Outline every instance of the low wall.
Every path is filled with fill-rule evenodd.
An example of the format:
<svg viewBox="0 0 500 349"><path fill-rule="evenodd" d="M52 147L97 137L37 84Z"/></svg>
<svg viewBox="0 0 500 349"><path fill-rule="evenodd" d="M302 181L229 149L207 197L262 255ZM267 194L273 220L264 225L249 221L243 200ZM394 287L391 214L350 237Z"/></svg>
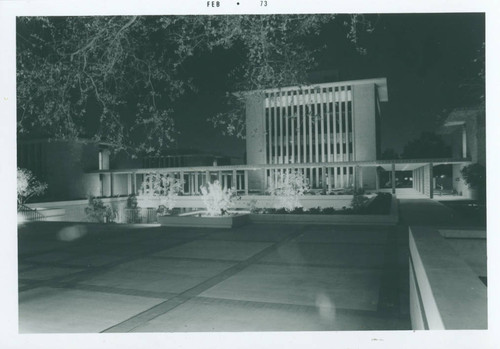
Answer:
<svg viewBox="0 0 500 349"><path fill-rule="evenodd" d="M27 204L29 207L38 209L41 214L44 214L44 211L54 211L55 209L59 209L59 214L61 209L64 209L64 213L59 215L56 220L51 217L47 217L47 220L52 221L57 220L57 221L80 222L86 222L85 207L88 207L88 200L74 200L70 201L63 201ZM127 198L103 198L102 200L104 204L112 207L118 213L117 222L123 222L123 210L126 206Z"/></svg>
<svg viewBox="0 0 500 349"><path fill-rule="evenodd" d="M487 289L470 267L447 242L437 229L430 227L409 227L410 268L410 313L413 330L474 329L487 329Z"/></svg>
<svg viewBox="0 0 500 349"><path fill-rule="evenodd" d="M310 214L249 214L250 222L255 223L272 223L305 224L329 224L340 225L344 224L367 225L397 225L399 218L399 204L397 199L393 195L392 199L390 213L385 215L370 215L348 214L344 215L340 214L325 215L317 214L316 215Z"/></svg>
<svg viewBox="0 0 500 349"><path fill-rule="evenodd" d="M293 223L299 221L313 224L317 222L324 224L334 223L339 224L397 224L397 200L393 197L392 211L390 215L334 215L330 216L314 215L272 215L275 217L267 217L268 215L260 215L250 221L277 221L285 223ZM64 201L29 204L29 207L38 209L44 210L64 209L64 212L58 211L58 216L45 220L54 220L72 222L83 222L88 221L84 211L88 204L88 200L75 200L71 201ZM350 207L353 195L305 195L299 200L305 209L320 207L325 208L332 207L339 211L344 207ZM275 197L264 195L241 196L234 200L232 208L249 210L254 207L263 208L273 208L275 203ZM112 207L117 213L116 223L128 223L125 211L127 199L125 196L118 198L102 198L103 203ZM140 223L149 223L147 208L159 208L160 198L150 198L138 196L137 200L142 219ZM201 196L177 196L175 208L205 209ZM278 220L276 216L284 216Z"/></svg>
<svg viewBox="0 0 500 349"><path fill-rule="evenodd" d="M319 207L323 208L332 207L336 209L342 209L342 207L350 207L353 195L306 195L300 198L301 203L305 209ZM275 198L269 195L247 195L245 196L240 196L233 201L233 208L238 209L251 209L252 207L265 208L274 208ZM184 208L205 208L201 196L177 196L175 207ZM156 198L148 198L139 196L137 197L139 207L152 207L156 208L160 205L160 200Z"/></svg>

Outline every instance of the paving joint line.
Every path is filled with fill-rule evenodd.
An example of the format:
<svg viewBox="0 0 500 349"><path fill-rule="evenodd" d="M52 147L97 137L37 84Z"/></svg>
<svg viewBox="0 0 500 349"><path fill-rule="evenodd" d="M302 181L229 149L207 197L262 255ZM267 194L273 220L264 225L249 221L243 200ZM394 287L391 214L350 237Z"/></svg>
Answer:
<svg viewBox="0 0 500 349"><path fill-rule="evenodd" d="M169 292L159 292L153 291L139 290L127 288L123 288L108 286L104 286L92 285L77 283L68 283L60 282L52 287L57 288L75 290L81 290L85 291L94 292L114 294L134 296L138 296L146 298L168 299L173 297L177 294Z"/></svg>
<svg viewBox="0 0 500 349"><path fill-rule="evenodd" d="M246 305L247 304L257 305L261 307L270 307L275 309L288 308L296 308L302 310L313 311L317 311L321 306L302 304L268 302L249 300L242 300L225 298L215 297L196 296L190 299L198 302L207 301L213 303L221 302L221 303ZM393 318L392 314L381 314L376 310L355 309L351 308L341 308L335 307L335 311L340 313L364 316L368 316L376 318ZM322 308L328 308L327 306Z"/></svg>
<svg viewBox="0 0 500 349"><path fill-rule="evenodd" d="M19 287L19 292L27 291L39 287L51 287L52 284L63 281L68 278L72 278L71 282L76 283L85 278L91 275L95 275L106 271L121 264L127 263L136 260L149 256L152 253L160 252L164 250L182 245L196 240L197 236L193 238L185 241L179 241L171 245L166 248L163 246L159 248L141 252L141 253L123 257L114 262L100 266L86 267L88 266L81 266L81 268L87 268L81 271L68 275L64 275L46 280L40 280L29 285ZM71 257L62 261L75 259ZM18 272L18 279L19 277L19 270Z"/></svg>
<svg viewBox="0 0 500 349"><path fill-rule="evenodd" d="M172 298L154 306L127 319L100 332L103 333L117 333L130 332L136 328L172 310L197 296L208 289L218 284L241 271L257 261L266 255L274 251L282 245L302 234L305 230L305 226L300 226L297 230L289 234L285 237L260 251L248 258L236 264L217 274L195 286L183 292Z"/></svg>

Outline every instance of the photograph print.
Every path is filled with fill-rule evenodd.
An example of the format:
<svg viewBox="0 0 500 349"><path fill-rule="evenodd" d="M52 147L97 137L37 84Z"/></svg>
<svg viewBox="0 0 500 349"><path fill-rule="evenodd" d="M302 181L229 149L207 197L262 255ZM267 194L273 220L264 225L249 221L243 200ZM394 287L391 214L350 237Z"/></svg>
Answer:
<svg viewBox="0 0 500 349"><path fill-rule="evenodd" d="M66 16L18 16L16 20L18 315L18 334L61 333L140 333L301 331L377 331L488 330L486 223L485 13L321 14Z"/></svg>

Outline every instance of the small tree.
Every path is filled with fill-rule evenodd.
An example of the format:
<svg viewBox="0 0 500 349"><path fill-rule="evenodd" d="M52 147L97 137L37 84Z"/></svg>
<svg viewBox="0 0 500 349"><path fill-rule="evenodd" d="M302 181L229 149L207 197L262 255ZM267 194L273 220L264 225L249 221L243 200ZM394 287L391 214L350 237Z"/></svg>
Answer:
<svg viewBox="0 0 500 349"><path fill-rule="evenodd" d="M89 196L88 201L88 206L84 209L88 221L92 222L103 223L110 223L115 221L116 217L116 213L110 206L106 206L101 199L96 198L92 196Z"/></svg>
<svg viewBox="0 0 500 349"><path fill-rule="evenodd" d="M461 173L464 180L470 189L477 189L477 199L480 201L484 201L486 198L486 170L484 166L475 162L474 164L468 165L462 168Z"/></svg>
<svg viewBox="0 0 500 349"><path fill-rule="evenodd" d="M218 180L217 180L212 183L208 183L206 187L202 186L200 187L202 194L202 199L205 205L209 216L221 216L227 214L229 209L232 205L231 201L233 196L233 191L230 189L223 189Z"/></svg>
<svg viewBox="0 0 500 349"><path fill-rule="evenodd" d="M157 173L151 173L146 175L141 188L144 196L155 197L160 197L160 209L158 210L158 214L163 215L168 214L175 206L177 197L182 190L184 181L182 179L178 179L174 177Z"/></svg>
<svg viewBox="0 0 500 349"><path fill-rule="evenodd" d="M125 212L126 216L126 222L129 223L138 223L141 221L140 210L138 206L138 203L137 198L135 194L130 194L127 199L127 203Z"/></svg>
<svg viewBox="0 0 500 349"><path fill-rule="evenodd" d="M45 192L47 188L47 184L39 181L32 172L26 169L21 168L17 168L17 202L18 208L23 205L31 198L35 196L40 196Z"/></svg>
<svg viewBox="0 0 500 349"><path fill-rule="evenodd" d="M309 188L306 177L300 171L294 171L290 172L286 172L278 175L276 180L270 179L268 192L275 197L274 207L278 209L284 208L285 210L289 212L301 207L300 198Z"/></svg>
<svg viewBox="0 0 500 349"><path fill-rule="evenodd" d="M475 164L468 165L462 168L461 173L464 180L469 187L470 188L480 188L486 186L486 171L485 167L477 163L473 163Z"/></svg>
<svg viewBox="0 0 500 349"><path fill-rule="evenodd" d="M365 209L367 204L369 200L364 194L364 190L363 189L359 189L354 192L352 201L351 202L351 206L353 210L357 212L361 212Z"/></svg>

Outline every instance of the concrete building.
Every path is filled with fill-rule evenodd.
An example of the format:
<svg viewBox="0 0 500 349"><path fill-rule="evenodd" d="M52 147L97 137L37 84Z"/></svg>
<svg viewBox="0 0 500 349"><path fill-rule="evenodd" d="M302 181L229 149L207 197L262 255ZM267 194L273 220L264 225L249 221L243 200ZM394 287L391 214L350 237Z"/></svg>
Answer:
<svg viewBox="0 0 500 349"><path fill-rule="evenodd" d="M462 158L465 159L470 159L470 163L478 163L486 168L486 143L485 112L484 108L461 108L454 110L449 114L444 123L441 132L449 137L452 145L452 157L456 159ZM467 163L456 164L452 165L453 189L462 196L471 197L474 195L461 176L461 170Z"/></svg>
<svg viewBox="0 0 500 349"><path fill-rule="evenodd" d="M80 199L90 195L100 196L103 177L88 172L109 169L109 152L103 147L93 142L73 141L51 141L44 139L36 140L17 140L17 166L31 171L40 180L48 184L47 192L42 199L53 201Z"/></svg>
<svg viewBox="0 0 500 349"><path fill-rule="evenodd" d="M317 84L309 86L298 86L270 89L264 91L243 93L246 105L246 133L247 165L258 165L290 164L289 168L293 168L293 164L311 164L306 168L301 168L307 177L312 188L321 188L334 189L360 186L372 189L376 187L376 168L358 168L353 162L376 160L380 153L380 139L379 134L381 113L380 102L388 102L387 78L372 79ZM252 172L249 177L250 187L264 189L269 181L282 170L268 169Z"/></svg>
<svg viewBox="0 0 500 349"><path fill-rule="evenodd" d="M379 159L380 147L381 103L389 101L386 78L371 79L279 88L256 92L242 93L246 106L246 164L234 164L231 159L204 154L177 154L151 159L131 159L125 156L111 156L106 146L88 142L48 141L18 141L18 166L32 170L39 179L48 183L48 193L44 200L68 200L83 199L90 195L102 197L113 197L140 193L143 181L150 173L158 173L184 180L182 195L200 195L200 186L218 179L223 186L244 195L265 193L270 183L285 173L297 171L305 175L312 189L325 192L341 191L346 188L362 188L375 191L380 189L380 172L389 172L390 192L396 193L396 172L401 171L410 173L412 186L420 195L432 198L434 194L434 167L440 165L453 166L455 193L467 196L468 192L460 173L462 167L473 162L485 163L484 111L467 109L454 111L447 120L445 127L453 141L453 157L444 159Z"/></svg>

